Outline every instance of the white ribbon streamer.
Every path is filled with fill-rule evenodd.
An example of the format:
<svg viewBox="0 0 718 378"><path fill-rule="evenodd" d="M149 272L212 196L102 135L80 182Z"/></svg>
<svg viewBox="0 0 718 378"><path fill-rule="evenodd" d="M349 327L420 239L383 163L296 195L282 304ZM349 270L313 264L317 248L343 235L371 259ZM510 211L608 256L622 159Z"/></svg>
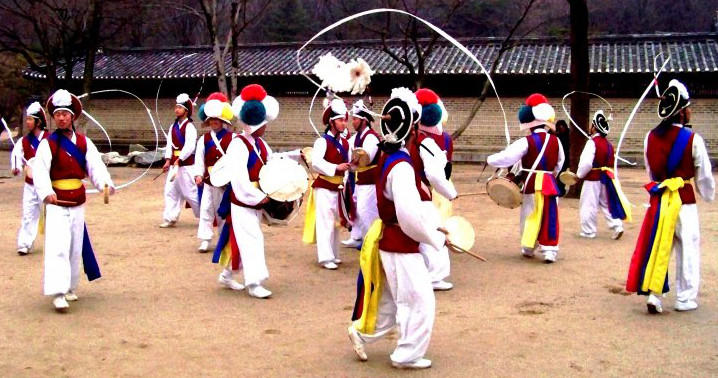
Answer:
<svg viewBox="0 0 718 378"><path fill-rule="evenodd" d="M92 94L96 94L113 92L117 92L127 94L138 100L145 109L148 116L151 122L155 136L155 152L153 160L157 157L159 145L159 135L158 128L149 108L141 98L130 92L119 89L105 89L83 94L77 98L81 98ZM139 176L121 185L115 186L115 190L120 190L131 185L139 180L148 173L152 165L151 163ZM104 131L109 141L109 136L102 126L96 120L83 110L83 114L87 115L92 120ZM99 193L98 189L88 189L85 193Z"/></svg>
<svg viewBox="0 0 718 378"><path fill-rule="evenodd" d="M670 60L669 56L663 63L659 70L654 74L654 78L646 88L642 94L638 101L632 110L625 124L619 139L616 150L616 155L618 156L622 143L625 138L626 133L629 125L632 121L636 114L641 104L644 100L658 78L658 77L663 71L665 67ZM614 174L617 180L618 178L618 160L614 160Z"/></svg>
<svg viewBox="0 0 718 378"><path fill-rule="evenodd" d="M494 92L503 115L507 147L510 143L510 136L506 114L498 93L497 89L489 73L484 66L475 55L468 50L465 46L435 25L415 15L398 9L379 8L361 12L344 18L326 27L312 37L297 50L297 62L301 75L305 76L308 80L320 89L324 89L321 85L314 80L306 73L301 65L300 58L301 51L308 45L320 36L330 30L340 25L355 19L372 14L385 13L396 13L405 15L413 18L419 21L444 38L466 55L480 67L483 74L485 74Z"/></svg>
<svg viewBox="0 0 718 378"><path fill-rule="evenodd" d="M158 86L155 101L155 112L156 118L160 126L160 129L165 137L168 138L169 128L167 133L165 133L162 124L158 109L158 101L161 87L164 80L167 76L175 67L178 63L185 59L193 56L198 53L192 53L184 56L173 63L167 70L163 76ZM204 76L203 78L203 84L204 82Z"/></svg>
<svg viewBox="0 0 718 378"><path fill-rule="evenodd" d="M588 139L590 139L590 137L575 121L571 116L569 111L567 110L565 102L568 97L576 93L580 93L594 96L598 98L604 102L609 108L609 116L613 115L612 114L612 106L606 99L599 95L591 92L579 91L572 91L563 96L561 103L562 108L572 126L579 131L582 135ZM636 166L638 163L629 161L621 157L616 154L615 158L623 162L632 166Z"/></svg>

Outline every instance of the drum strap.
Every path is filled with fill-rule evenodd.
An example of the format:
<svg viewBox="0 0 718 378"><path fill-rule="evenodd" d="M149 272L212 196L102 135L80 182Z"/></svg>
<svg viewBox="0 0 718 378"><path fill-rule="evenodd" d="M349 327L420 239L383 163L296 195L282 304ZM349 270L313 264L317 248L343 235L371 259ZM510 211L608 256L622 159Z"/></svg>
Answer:
<svg viewBox="0 0 718 378"><path fill-rule="evenodd" d="M536 168L542 159L545 152L546 148L549 143L550 139L551 136L547 133L546 137L542 145L541 149L530 170L526 170L522 168L522 170L527 171L529 172L528 177L527 175L526 182L528 183L530 179L532 174L540 172L546 172L544 171L536 171ZM524 185L523 191L525 192L527 185Z"/></svg>

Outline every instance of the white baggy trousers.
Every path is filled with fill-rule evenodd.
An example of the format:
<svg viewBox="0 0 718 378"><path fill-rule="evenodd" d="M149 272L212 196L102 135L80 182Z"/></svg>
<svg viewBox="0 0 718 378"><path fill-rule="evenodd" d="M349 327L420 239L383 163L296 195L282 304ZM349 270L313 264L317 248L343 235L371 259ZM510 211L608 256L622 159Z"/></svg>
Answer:
<svg viewBox="0 0 718 378"><path fill-rule="evenodd" d="M357 217L352 228L351 237L355 240L363 240L364 237L372 223L379 217L378 213L376 193L376 189L375 185L356 185L355 190L355 194L357 207L356 212Z"/></svg>
<svg viewBox="0 0 718 378"><path fill-rule="evenodd" d="M336 224L340 218L338 211L338 192L322 188L313 188L315 197L316 231L316 240L318 261L321 265L339 258L339 229Z"/></svg>
<svg viewBox="0 0 718 378"><path fill-rule="evenodd" d="M191 170L191 166L178 166L177 177L171 182L168 174L167 176L164 189L165 205L163 216L164 221L175 222L178 220L184 201L188 202L196 218L199 218L199 208L197 188Z"/></svg>
<svg viewBox="0 0 718 378"><path fill-rule="evenodd" d="M214 231L213 227L215 218L217 219L217 229L222 230L225 221L216 215L224 193L224 188L219 188L205 183L200 204L199 219L197 235L198 240L210 241L214 235Z"/></svg>
<svg viewBox="0 0 718 378"><path fill-rule="evenodd" d="M232 226L240 253L245 286L259 285L264 281L269 278L269 274L265 260L264 241L264 237L261 228L261 222L262 214L260 210L245 207L232 204L231 206Z"/></svg>
<svg viewBox="0 0 718 378"><path fill-rule="evenodd" d="M616 219L612 218L608 205L608 198L605 186L599 181L584 181L581 191L579 209L581 228L581 232L588 235L595 235L597 232L597 211L601 210L606 220L608 227L614 231L619 231L623 229L623 224L621 219Z"/></svg>
<svg viewBox="0 0 718 378"><path fill-rule="evenodd" d="M388 252L380 250L381 261L383 266L385 283L379 306L375 331L374 335L359 334L362 340L367 343L373 342L383 337L397 325L399 334L396 348L390 357L393 362L404 364L414 362L424 357L428 348L435 318L435 298L428 271L420 253L402 253Z"/></svg>
<svg viewBox="0 0 718 378"><path fill-rule="evenodd" d="M65 294L70 290L75 291L78 285L81 272L81 263L85 221L84 216L84 205L72 207L64 207L47 204L46 209L44 268L44 294L50 296Z"/></svg>
<svg viewBox="0 0 718 378"><path fill-rule="evenodd" d="M37 236L39 218L42 210L42 201L37 194L34 186L25 182L23 191L22 208L22 217L20 229L19 228L17 239L17 245L18 249L23 248L30 250Z"/></svg>
<svg viewBox="0 0 718 378"><path fill-rule="evenodd" d="M676 266L676 276L675 280L677 293L677 300L682 302L696 300L698 293L700 277L700 238L698 213L696 204L683 204L679 212L679 216L675 228L672 251L675 256Z"/></svg>

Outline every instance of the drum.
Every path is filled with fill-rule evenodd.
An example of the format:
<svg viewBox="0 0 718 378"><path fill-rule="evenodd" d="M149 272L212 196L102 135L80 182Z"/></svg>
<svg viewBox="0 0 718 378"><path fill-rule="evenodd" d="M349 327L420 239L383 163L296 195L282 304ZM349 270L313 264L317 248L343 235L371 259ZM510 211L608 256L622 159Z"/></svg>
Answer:
<svg viewBox="0 0 718 378"><path fill-rule="evenodd" d="M352 154L351 161L358 167L362 168L370 165L371 160L370 162L369 154L363 149L359 148L355 148L352 152Z"/></svg>
<svg viewBox="0 0 718 378"><path fill-rule="evenodd" d="M475 233L473 227L468 220L460 216L450 216L444 223L444 227L448 233L447 237L451 243L466 251L470 250L473 246L475 241Z"/></svg>
<svg viewBox="0 0 718 378"><path fill-rule="evenodd" d="M560 181L566 186L571 186L576 184L579 180L578 176L574 173L569 170L560 173L559 176L559 181Z"/></svg>
<svg viewBox="0 0 718 378"><path fill-rule="evenodd" d="M294 201L284 202L275 200L270 198L268 203L263 206L262 213L264 222L269 225L287 225L297 215L302 202L301 198Z"/></svg>
<svg viewBox="0 0 718 378"><path fill-rule="evenodd" d="M305 169L311 174L312 168L312 157L313 147L305 147L300 150L304 160L304 163L306 163L306 165Z"/></svg>
<svg viewBox="0 0 718 378"><path fill-rule="evenodd" d="M269 198L281 202L291 202L300 199L307 190L309 186L309 179L306 170L295 161L288 158L280 158L272 158L263 166L259 173L259 186L262 191L266 193Z"/></svg>
<svg viewBox="0 0 718 378"><path fill-rule="evenodd" d="M505 174L505 170L503 173L498 169L494 176L486 183L486 190L490 198L499 206L511 209L515 208L521 205L522 201L522 191L519 184L522 184L518 178L512 174Z"/></svg>

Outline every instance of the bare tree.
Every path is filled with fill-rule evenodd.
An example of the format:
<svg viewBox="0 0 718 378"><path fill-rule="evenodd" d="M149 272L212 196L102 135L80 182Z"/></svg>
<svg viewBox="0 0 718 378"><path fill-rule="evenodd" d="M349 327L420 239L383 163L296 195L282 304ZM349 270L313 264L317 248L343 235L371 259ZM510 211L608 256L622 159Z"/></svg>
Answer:
<svg viewBox="0 0 718 378"><path fill-rule="evenodd" d="M408 71L410 76L414 82L416 89L421 88L426 76L426 62L431 56L439 38L438 34L432 33L429 38L422 38L427 35L425 30L419 27L417 20L413 18L407 18L387 12L382 23L375 24L359 21L361 29L372 33L379 37L381 41L380 49L394 60L404 66ZM465 0L454 0L450 2L443 2L444 13L438 26L443 29L448 25L459 8L464 4ZM412 5L406 0L383 0L380 5L387 8L400 9L413 14L420 14L419 4L423 3L418 1ZM343 13L353 13L352 6L345 1L340 1ZM395 34L399 36L399 44L393 43ZM432 7L428 11L436 10Z"/></svg>
<svg viewBox="0 0 718 378"><path fill-rule="evenodd" d="M531 10L538 0L528 0L524 7L521 15L510 30L507 36L500 43L498 52L488 70L490 74L495 73L496 69L504 54L516 46L516 41L513 39L516 33L525 21ZM474 102L468 115L462 122L460 126L456 129L452 135L453 140L459 138L472 122L488 96L491 88L488 78L486 78L478 99ZM523 36L525 36L534 31L540 24L538 24L526 31Z"/></svg>

